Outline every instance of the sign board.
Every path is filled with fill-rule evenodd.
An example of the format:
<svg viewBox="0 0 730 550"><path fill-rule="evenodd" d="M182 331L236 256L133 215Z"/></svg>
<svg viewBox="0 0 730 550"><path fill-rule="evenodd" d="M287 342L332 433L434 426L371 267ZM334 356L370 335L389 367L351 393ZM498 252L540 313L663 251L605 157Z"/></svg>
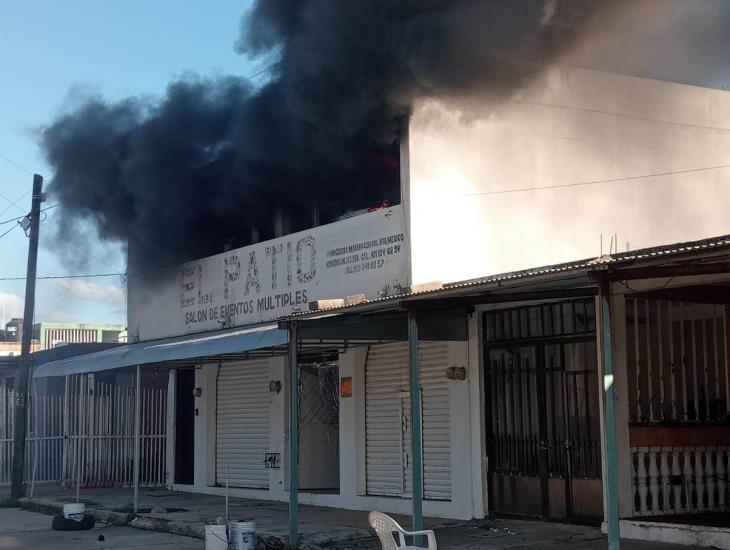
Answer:
<svg viewBox="0 0 730 550"><path fill-rule="evenodd" d="M307 311L309 302L319 299L340 298L362 293L369 299L398 294L409 282L408 255L403 208L398 205L191 262L185 264L164 283L146 287L132 277L129 283L129 329L131 338L145 340L209 331L269 321L296 311Z"/></svg>

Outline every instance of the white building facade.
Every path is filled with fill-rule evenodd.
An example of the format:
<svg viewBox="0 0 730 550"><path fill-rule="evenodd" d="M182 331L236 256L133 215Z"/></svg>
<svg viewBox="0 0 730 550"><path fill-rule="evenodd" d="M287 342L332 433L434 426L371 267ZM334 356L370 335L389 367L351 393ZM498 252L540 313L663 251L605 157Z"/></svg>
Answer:
<svg viewBox="0 0 730 550"><path fill-rule="evenodd" d="M730 96L727 92L557 66L510 99L476 96L445 101L425 100L416 108L402 150L402 204L186 264L170 279L146 288L129 279L129 339L143 341L265 323L308 308L309 301L333 299L374 301L400 295L415 283L446 283L730 233L727 211L730 207ZM421 390L423 421L424 515L459 519L482 518L492 511L542 516L546 508L510 509L515 490L532 491L538 482L531 451L543 443L530 438L551 428L538 423L557 407L547 389L527 389L552 355L561 354L562 375L551 380L572 391L595 392L594 400L559 405L585 435L581 475L576 474L570 495L562 482L547 481L548 517L599 517L602 513L598 353L594 301L586 296L520 304L526 330L500 328L518 304L480 305L462 313L463 339L433 336L421 342ZM300 503L408 514L411 508L409 350L406 342L333 342L330 349L324 341L300 363ZM167 482L176 489L237 496L288 501L289 382L286 356L272 352L269 356L195 359L170 369L168 409ZM563 328L540 326L540 336L551 340L535 347L529 316L554 314ZM517 357L527 366L516 374L500 365ZM520 456L496 456L495 441ZM552 465L557 481L565 467L556 457ZM530 417L509 412L518 404ZM514 355L515 346L534 350Z"/></svg>

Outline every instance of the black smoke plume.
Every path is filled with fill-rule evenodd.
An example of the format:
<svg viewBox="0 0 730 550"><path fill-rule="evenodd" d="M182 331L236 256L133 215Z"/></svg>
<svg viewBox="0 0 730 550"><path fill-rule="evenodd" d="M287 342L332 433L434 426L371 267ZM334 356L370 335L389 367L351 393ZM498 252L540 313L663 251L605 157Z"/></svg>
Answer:
<svg viewBox="0 0 730 550"><path fill-rule="evenodd" d="M187 77L171 83L165 96L156 100L133 98L111 104L102 98L88 99L74 110L60 116L43 132L42 147L54 171L51 190L61 205L59 228L63 236L78 240L80 223L92 222L102 239L128 244L142 269L163 267L222 251L225 244L247 245L254 226L267 238L274 206L283 206L294 215L294 228L306 225L312 201L318 201L329 218L350 208L372 206L383 200L398 201L398 135L416 98L427 95L447 95L484 87L496 92L514 89L562 52L612 0L259 0L243 18L236 50L251 59L274 59L261 86L237 77L218 79Z"/></svg>

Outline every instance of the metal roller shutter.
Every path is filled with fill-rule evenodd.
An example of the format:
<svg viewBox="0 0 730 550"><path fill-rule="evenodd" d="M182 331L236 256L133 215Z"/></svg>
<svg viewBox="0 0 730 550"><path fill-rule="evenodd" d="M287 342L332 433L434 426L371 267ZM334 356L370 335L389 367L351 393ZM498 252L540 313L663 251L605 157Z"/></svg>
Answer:
<svg viewBox="0 0 730 550"><path fill-rule="evenodd" d="M218 375L216 426L216 479L218 484L225 484L227 475L231 487L257 488L269 488L269 470L265 468L264 459L269 447L270 413L271 401L269 389L269 366L267 360L254 360L241 362L223 364Z"/></svg>
<svg viewBox="0 0 730 550"><path fill-rule="evenodd" d="M421 374L423 425L424 498L438 500L451 500L451 450L450 427L450 381L445 377L449 364L449 344L444 342L423 342L420 348L421 356Z"/></svg>
<svg viewBox="0 0 730 550"><path fill-rule="evenodd" d="M396 343L370 347L366 364L366 488L369 495L408 496L411 492L410 455L410 405L408 343ZM423 436L424 499L450 500L451 496L450 404L449 399L449 384L445 377L449 356L449 345L444 342L422 342L420 346Z"/></svg>
<svg viewBox="0 0 730 550"><path fill-rule="evenodd" d="M367 355L366 366L366 483L367 493L373 495L402 496L404 489L403 447L404 419L402 401L402 395L408 386L407 346L398 343L370 347Z"/></svg>

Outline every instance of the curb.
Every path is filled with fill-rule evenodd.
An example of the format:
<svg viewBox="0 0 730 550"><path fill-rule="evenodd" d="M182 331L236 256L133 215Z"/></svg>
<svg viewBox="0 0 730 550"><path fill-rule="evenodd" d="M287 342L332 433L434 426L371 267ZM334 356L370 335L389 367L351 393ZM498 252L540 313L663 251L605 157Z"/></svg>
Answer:
<svg viewBox="0 0 730 550"><path fill-rule="evenodd" d="M135 528L160 532L165 532L178 535L201 539L205 539L205 526L202 524L195 524L145 516L134 516L132 513L132 518L127 525Z"/></svg>
<svg viewBox="0 0 730 550"><path fill-rule="evenodd" d="M117 526L127 526L139 529L162 532L204 540L205 536L205 525L201 523L191 523L139 515L91 507L87 507L85 512L94 516L95 521L106 523ZM51 515L62 513L64 502L43 498L31 498L25 497L17 500L18 506L23 509ZM290 548L284 539L268 533L257 533L257 548L266 549L283 549ZM309 550L319 550L320 546L304 540L300 547Z"/></svg>
<svg viewBox="0 0 730 550"><path fill-rule="evenodd" d="M17 501L20 508L52 515L62 513L64 503L50 499L23 497ZM118 526L124 526L129 525L134 518L134 514L119 512L111 510L99 509L92 507L87 507L86 512L94 516L96 521Z"/></svg>

